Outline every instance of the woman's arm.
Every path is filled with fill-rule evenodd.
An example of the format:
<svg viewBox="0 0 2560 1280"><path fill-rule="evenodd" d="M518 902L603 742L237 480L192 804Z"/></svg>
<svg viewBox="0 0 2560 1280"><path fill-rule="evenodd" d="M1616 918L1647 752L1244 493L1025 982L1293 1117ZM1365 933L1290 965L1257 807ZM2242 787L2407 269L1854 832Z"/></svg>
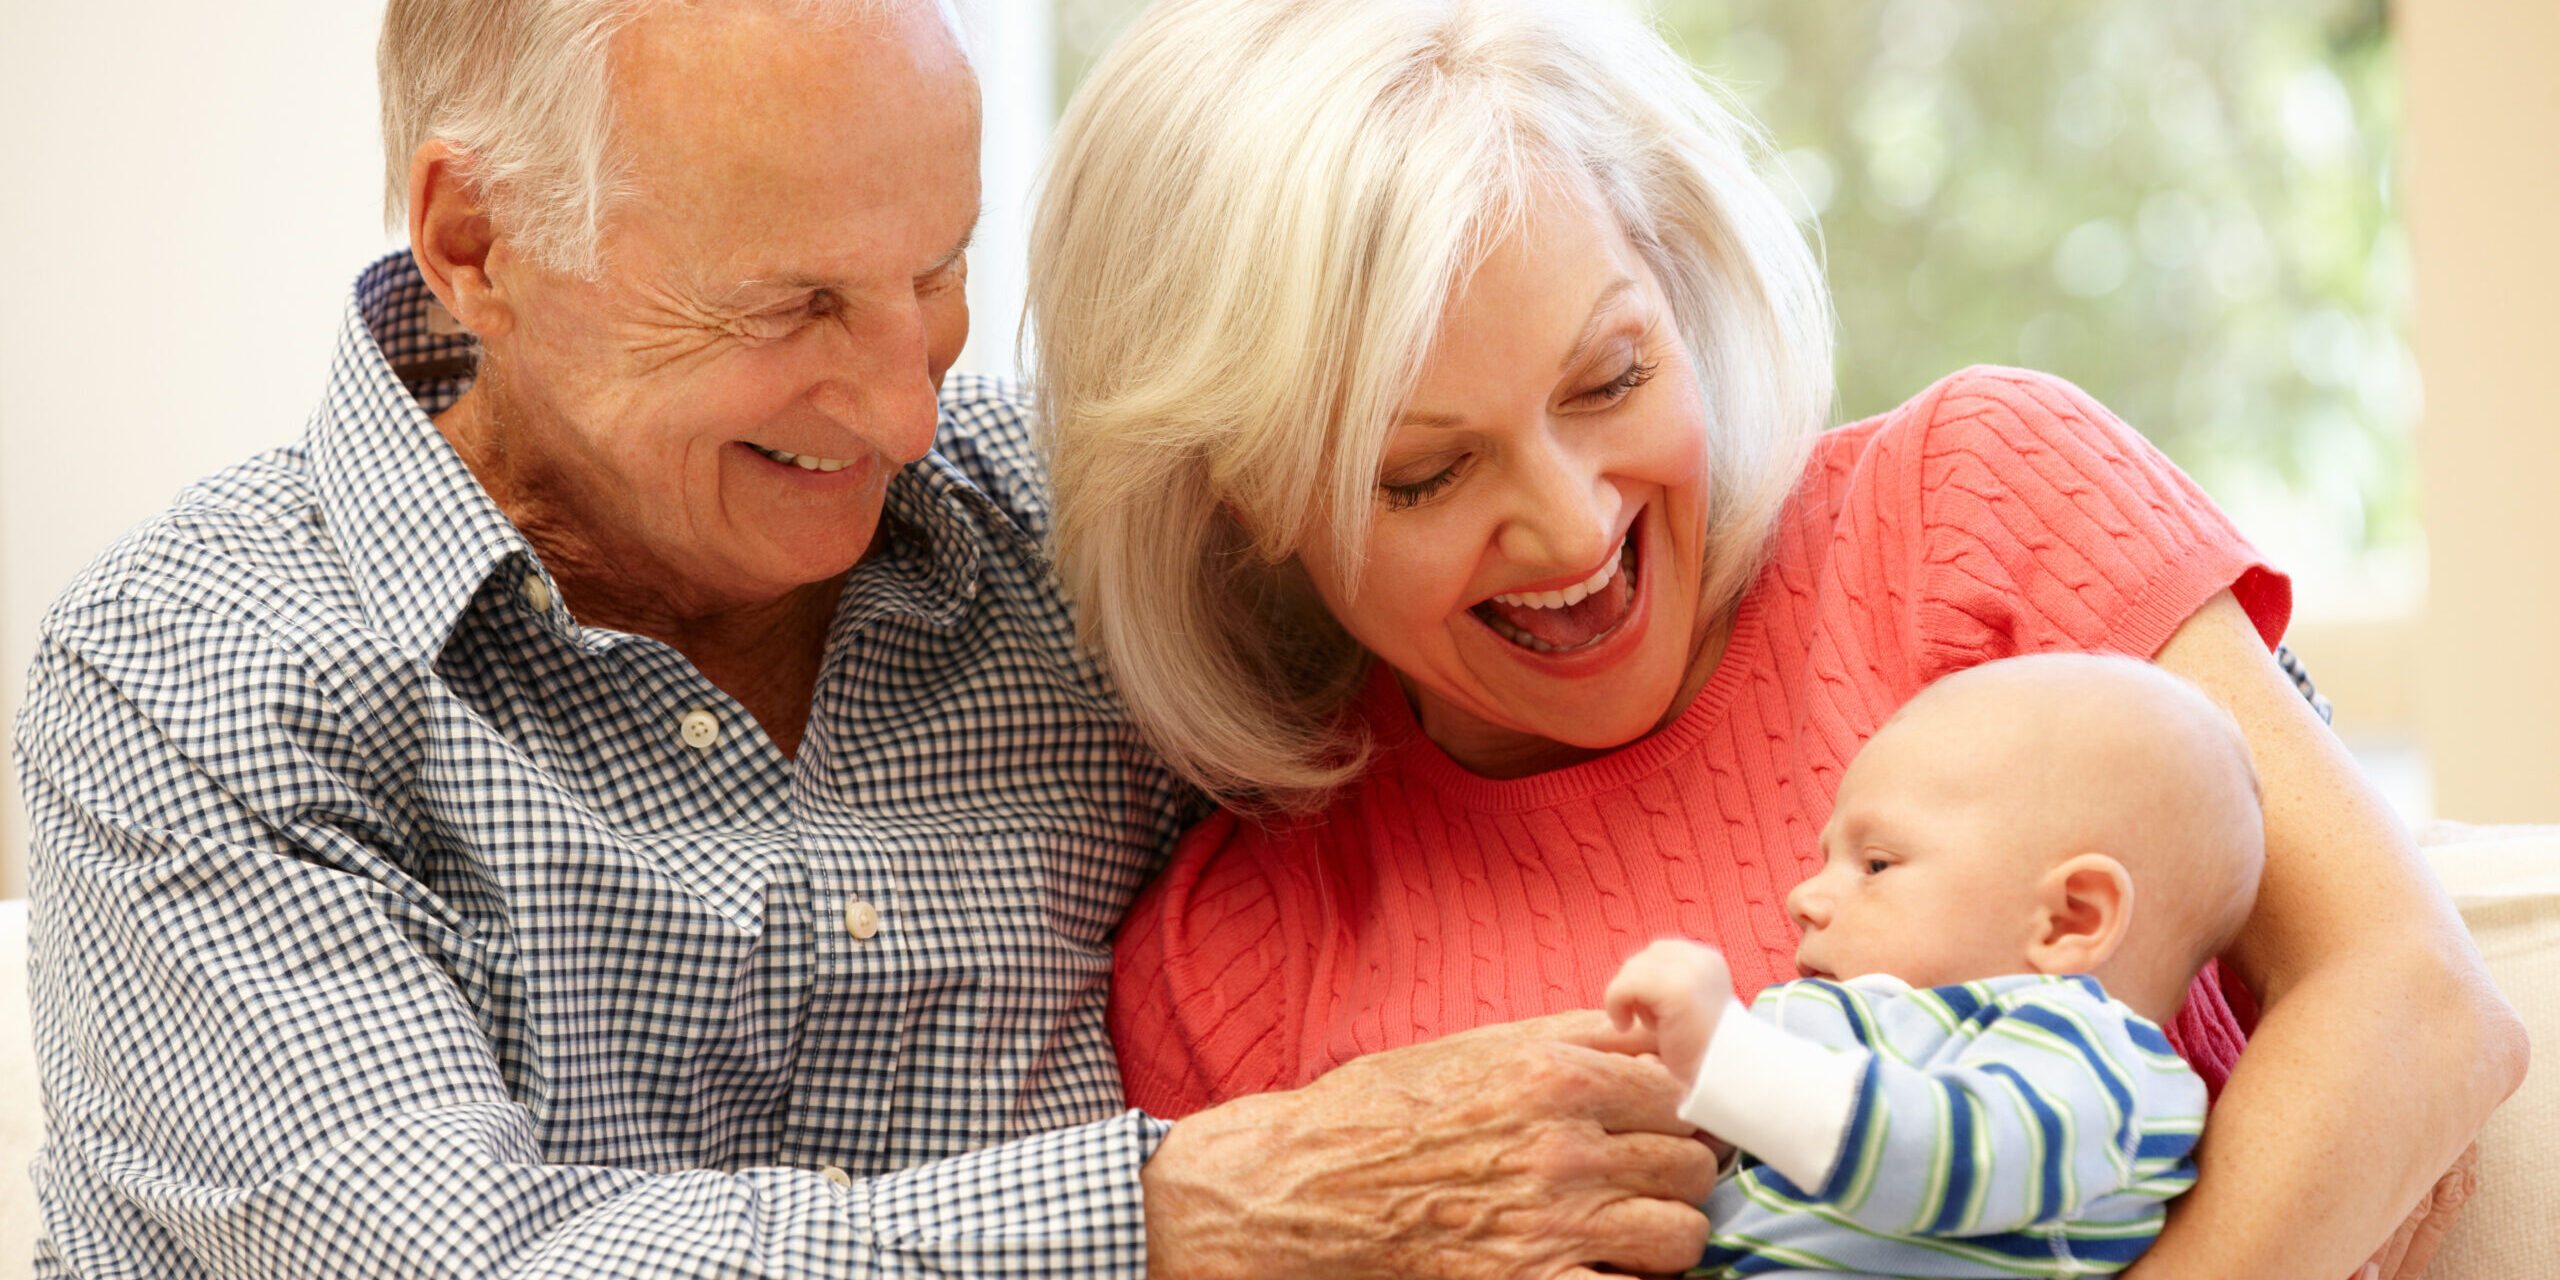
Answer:
<svg viewBox="0 0 2560 1280"><path fill-rule="evenodd" d="M2380 1248L2467 1147L2491 1110L2521 1083L2528 1053L2521 1023L2493 986L2467 933L2401 827L2274 662L2246 613L2226 590L2193 614L2157 654L2158 664L2203 686L2233 711L2253 748L2264 785L2267 863L2256 909L2226 961L2261 1001L2261 1022L2219 1102L2198 1152L2201 1181L2173 1207L2169 1228L2127 1278L2349 1276Z"/></svg>

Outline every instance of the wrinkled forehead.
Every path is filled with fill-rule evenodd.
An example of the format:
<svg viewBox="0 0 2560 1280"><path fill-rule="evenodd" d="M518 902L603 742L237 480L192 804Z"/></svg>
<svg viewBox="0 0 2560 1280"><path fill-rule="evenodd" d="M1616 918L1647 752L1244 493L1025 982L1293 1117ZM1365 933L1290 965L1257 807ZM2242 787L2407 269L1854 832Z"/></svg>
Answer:
<svg viewBox="0 0 2560 1280"><path fill-rule="evenodd" d="M822 280L875 273L905 280L964 244L977 213L978 114L975 78L931 5L918 2L866 22L809 22L761 5L664 6L622 33L616 41L615 84L618 131L632 195L614 231L661 241L695 262L703 284L774 278Z"/></svg>

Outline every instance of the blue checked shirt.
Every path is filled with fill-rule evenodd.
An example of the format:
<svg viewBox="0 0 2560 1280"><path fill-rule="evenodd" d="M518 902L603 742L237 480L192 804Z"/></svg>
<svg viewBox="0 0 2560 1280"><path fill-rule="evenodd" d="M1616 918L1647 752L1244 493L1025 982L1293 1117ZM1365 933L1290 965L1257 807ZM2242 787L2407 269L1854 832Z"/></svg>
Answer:
<svg viewBox="0 0 2560 1280"><path fill-rule="evenodd" d="M884 542L843 589L805 741L787 760L743 710L662 643L578 625L535 556L428 420L468 385L468 339L430 331L426 293L404 253L359 280L324 402L303 442L208 479L103 555L49 613L16 742L34 833L31 974L48 1135L34 1174L43 1211L38 1276L1139 1276L1144 1264L1139 1172L1163 1126L1124 1110L1103 1019L1111 930L1194 804L1140 743L1075 641L1038 549L1047 514L1019 400L994 382L951 378L938 449L889 486Z"/></svg>

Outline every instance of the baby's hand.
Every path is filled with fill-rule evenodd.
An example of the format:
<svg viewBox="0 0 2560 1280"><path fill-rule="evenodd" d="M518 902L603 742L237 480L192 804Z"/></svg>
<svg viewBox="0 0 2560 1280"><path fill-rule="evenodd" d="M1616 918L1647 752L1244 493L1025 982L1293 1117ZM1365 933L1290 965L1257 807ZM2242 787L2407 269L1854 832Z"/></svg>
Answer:
<svg viewBox="0 0 2560 1280"><path fill-rule="evenodd" d="M1660 939L1627 960L1606 990L1603 1007L1621 1030L1639 1024L1653 1033L1654 1050L1681 1081L1692 1082L1725 1005L1732 1000L1730 972L1720 953L1713 946L1681 939Z"/></svg>

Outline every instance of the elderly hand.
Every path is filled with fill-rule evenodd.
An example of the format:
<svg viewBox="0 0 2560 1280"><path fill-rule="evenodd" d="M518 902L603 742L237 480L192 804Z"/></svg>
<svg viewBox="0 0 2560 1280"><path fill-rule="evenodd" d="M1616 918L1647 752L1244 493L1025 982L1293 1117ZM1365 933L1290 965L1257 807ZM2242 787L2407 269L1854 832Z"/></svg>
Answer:
<svg viewBox="0 0 2560 1280"><path fill-rule="evenodd" d="M2358 1273L2356 1280L2420 1280L2443 1241L2447 1230L2477 1187L2477 1143L2466 1149L2386 1243Z"/></svg>
<svg viewBox="0 0 2560 1280"><path fill-rule="evenodd" d="M1637 1043L1593 1011L1481 1029L1353 1061L1300 1090L1241 1098L1178 1122L1144 1171L1149 1274L1159 1278L1397 1277L1401 1280L1595 1276L1599 1265L1640 1273L1676 1272L1695 1264L1706 1242L1707 1221L1696 1207L1714 1184L1714 1156L1675 1113L1682 1088L1657 1061L1626 1055Z"/></svg>

